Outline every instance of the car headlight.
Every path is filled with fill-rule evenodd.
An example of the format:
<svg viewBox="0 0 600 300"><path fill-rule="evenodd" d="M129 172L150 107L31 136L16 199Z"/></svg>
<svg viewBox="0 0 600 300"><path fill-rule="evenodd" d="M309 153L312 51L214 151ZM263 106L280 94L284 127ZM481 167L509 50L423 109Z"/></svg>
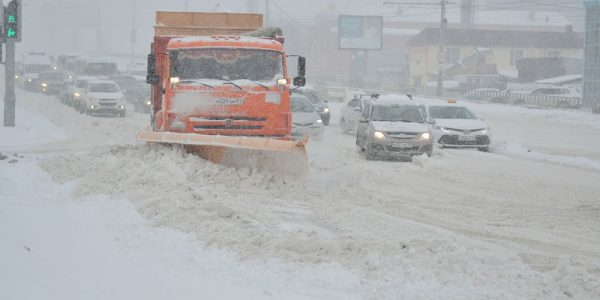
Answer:
<svg viewBox="0 0 600 300"><path fill-rule="evenodd" d="M79 98L80 97L80 93L75 92L73 95L75 98Z"/></svg>
<svg viewBox="0 0 600 300"><path fill-rule="evenodd" d="M151 105L151 101L147 101L146 104L146 105L150 106Z"/></svg>
<svg viewBox="0 0 600 300"><path fill-rule="evenodd" d="M42 83L41 86L45 88L49 85L46 83Z"/></svg>
<svg viewBox="0 0 600 300"><path fill-rule="evenodd" d="M324 122L320 119L316 121L317 124L321 124Z"/></svg>
<svg viewBox="0 0 600 300"><path fill-rule="evenodd" d="M421 134L419 139L422 141L427 141L431 139L431 134L427 132Z"/></svg>
<svg viewBox="0 0 600 300"><path fill-rule="evenodd" d="M15 75L15 79L19 79L19 75Z"/></svg>
<svg viewBox="0 0 600 300"><path fill-rule="evenodd" d="M324 108L323 112L325 113L329 113L330 111L330 109L326 107L327 108Z"/></svg>
<svg viewBox="0 0 600 300"><path fill-rule="evenodd" d="M29 77L28 82L31 83L32 81L31 77L30 79Z"/></svg>
<svg viewBox="0 0 600 300"><path fill-rule="evenodd" d="M124 105L120 105L119 108L120 109L122 110L126 108L125 107Z"/></svg>
<svg viewBox="0 0 600 300"><path fill-rule="evenodd" d="M91 108L89 109L95 109L95 105L91 104L89 107Z"/></svg>
<svg viewBox="0 0 600 300"><path fill-rule="evenodd" d="M484 134L489 132L490 131L490 127L488 127L484 129L480 132L484 133Z"/></svg>
<svg viewBox="0 0 600 300"><path fill-rule="evenodd" d="M373 137L376 139L381 139L379 140L385 139L385 137L384 133L377 131L373 133Z"/></svg>

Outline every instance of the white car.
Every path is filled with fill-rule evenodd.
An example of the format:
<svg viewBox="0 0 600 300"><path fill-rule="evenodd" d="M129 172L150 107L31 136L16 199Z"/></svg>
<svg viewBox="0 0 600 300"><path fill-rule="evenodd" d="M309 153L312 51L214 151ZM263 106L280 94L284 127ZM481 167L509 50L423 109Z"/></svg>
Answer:
<svg viewBox="0 0 600 300"><path fill-rule="evenodd" d="M101 115L114 115L122 117L126 117L126 105L124 96L119 87L114 81L102 80L89 80L87 83L86 88L80 96L80 112L88 114Z"/></svg>
<svg viewBox="0 0 600 300"><path fill-rule="evenodd" d="M312 137L316 140L322 140L324 136L324 125L317 111L310 100L305 96L298 94L292 94L290 98L293 128L292 129L292 136L296 138L300 139L306 136Z"/></svg>
<svg viewBox="0 0 600 300"><path fill-rule="evenodd" d="M342 133L346 134L356 132L363 108L365 107L365 102L371 98L371 95L365 95L355 95L355 98L350 101L342 107L340 121L340 126Z"/></svg>
<svg viewBox="0 0 600 300"><path fill-rule="evenodd" d="M441 147L454 148L475 148L481 151L488 152L491 141L491 135L490 128L484 121L480 119L470 110L466 107L451 103L447 104L441 104L431 105L427 107L428 117L436 121L433 130L434 141Z"/></svg>

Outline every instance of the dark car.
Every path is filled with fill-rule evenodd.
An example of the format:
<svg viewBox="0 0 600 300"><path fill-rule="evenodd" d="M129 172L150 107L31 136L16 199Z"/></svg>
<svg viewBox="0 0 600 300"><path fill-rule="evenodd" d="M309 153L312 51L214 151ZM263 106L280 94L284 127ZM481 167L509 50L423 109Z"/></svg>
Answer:
<svg viewBox="0 0 600 300"><path fill-rule="evenodd" d="M319 94L315 88L309 87L299 87L301 88L294 89L293 92L303 95L310 99L313 105L319 114L325 126L329 125L330 119L330 108L328 105L328 101Z"/></svg>
<svg viewBox="0 0 600 300"><path fill-rule="evenodd" d="M39 91L46 94L53 95L57 95L66 87L68 80L67 74L61 71L50 71L46 72L43 72L39 74L35 84L39 84Z"/></svg>

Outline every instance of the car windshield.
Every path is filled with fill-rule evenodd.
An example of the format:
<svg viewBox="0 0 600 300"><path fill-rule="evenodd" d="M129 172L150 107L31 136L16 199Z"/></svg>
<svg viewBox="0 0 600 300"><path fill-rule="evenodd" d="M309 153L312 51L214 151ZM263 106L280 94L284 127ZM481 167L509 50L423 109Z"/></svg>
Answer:
<svg viewBox="0 0 600 300"><path fill-rule="evenodd" d="M182 80L207 79L236 80L243 79L247 79L255 81L264 81L275 82L276 79L283 77L283 57L281 52L267 50L247 49L236 49L214 48L212 49L198 49L182 50L178 51L178 58L172 69L172 77L178 77Z"/></svg>
<svg viewBox="0 0 600 300"><path fill-rule="evenodd" d="M111 80L115 81L121 88L132 87L133 87L137 86L138 82L134 77L126 76L122 76L124 77L111 77Z"/></svg>
<svg viewBox="0 0 600 300"><path fill-rule="evenodd" d="M117 73L117 65L114 63L88 63L86 66L85 70L85 74L90 75L101 75L108 76Z"/></svg>
<svg viewBox="0 0 600 300"><path fill-rule="evenodd" d="M120 91L118 86L114 83L91 83L89 89L90 92L101 93L115 93Z"/></svg>
<svg viewBox="0 0 600 300"><path fill-rule="evenodd" d="M27 64L26 63L23 67L23 71L26 73L38 73L52 69L51 68L51 66L49 65Z"/></svg>
<svg viewBox="0 0 600 300"><path fill-rule="evenodd" d="M434 119L477 119L474 113L464 107L442 106L430 106L429 111L430 117Z"/></svg>
<svg viewBox="0 0 600 300"><path fill-rule="evenodd" d="M291 111L294 112L304 112L308 113L313 112L315 111L313 106L311 102L307 97L298 95L295 95L291 97Z"/></svg>
<svg viewBox="0 0 600 300"><path fill-rule="evenodd" d="M377 105L373 107L371 120L376 121L385 121L396 122L400 121L407 122L424 123L425 119L421 111L417 106L413 105L407 105L389 106Z"/></svg>
<svg viewBox="0 0 600 300"><path fill-rule="evenodd" d="M322 104L324 101L318 94L315 90L309 89L303 89L301 92L301 94L305 96L314 104Z"/></svg>
<svg viewBox="0 0 600 300"><path fill-rule="evenodd" d="M56 81L65 80L66 78L66 77L63 73L57 72L52 72L50 73L40 73L38 77L39 79L44 80Z"/></svg>
<svg viewBox="0 0 600 300"><path fill-rule="evenodd" d="M77 88L81 88L85 87L85 86L87 82L86 80L77 80L75 85Z"/></svg>

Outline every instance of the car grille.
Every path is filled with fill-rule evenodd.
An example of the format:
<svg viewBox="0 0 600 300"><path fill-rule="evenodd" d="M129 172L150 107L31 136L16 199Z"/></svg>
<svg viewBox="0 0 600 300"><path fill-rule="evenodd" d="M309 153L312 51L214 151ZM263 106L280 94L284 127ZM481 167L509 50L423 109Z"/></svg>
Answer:
<svg viewBox="0 0 600 300"><path fill-rule="evenodd" d="M488 145L490 144L490 140L488 136L477 136L475 141L459 141L457 135L443 135L439 140L438 142L443 145L462 145L466 146L471 145L475 146L478 145Z"/></svg>
<svg viewBox="0 0 600 300"><path fill-rule="evenodd" d="M113 107L117 105L117 100L115 99L100 99L99 101L99 105L102 107Z"/></svg>
<svg viewBox="0 0 600 300"><path fill-rule="evenodd" d="M386 132L386 136L389 138L399 140L410 140L415 139L418 135L418 133L412 132Z"/></svg>
<svg viewBox="0 0 600 300"><path fill-rule="evenodd" d="M485 130L485 128L475 129L463 129L447 128L447 127L444 129L451 131L459 132L467 134L471 133L478 132Z"/></svg>

